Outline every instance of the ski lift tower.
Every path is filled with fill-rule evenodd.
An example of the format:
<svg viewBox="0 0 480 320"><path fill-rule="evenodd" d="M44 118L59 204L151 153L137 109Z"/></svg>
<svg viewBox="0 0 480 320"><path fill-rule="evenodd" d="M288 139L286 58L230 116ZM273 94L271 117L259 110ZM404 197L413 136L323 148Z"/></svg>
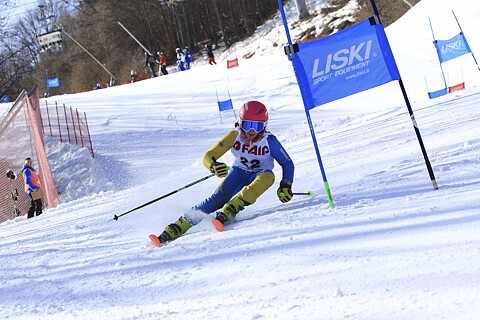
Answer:
<svg viewBox="0 0 480 320"><path fill-rule="evenodd" d="M45 6L43 5L39 5L41 12L42 17L40 20L42 26L45 32L37 36L37 40L40 46L40 52L43 52L49 49L57 48L60 49L63 41L63 34L69 38L91 57L94 61L102 67L110 76L110 80L109 85L113 86L117 81L116 77L92 54L83 46L68 33L66 31L54 24L55 29L49 32L48 24L48 20L55 17L54 15L47 16L46 18L44 10Z"/></svg>
<svg viewBox="0 0 480 320"><path fill-rule="evenodd" d="M40 52L43 52L49 49L57 48L61 48L61 45L63 41L62 34L62 30L59 28L53 29L55 30L50 31L48 25L49 20L55 17L54 15L49 15L51 16L46 17L44 11L45 5L38 5L41 11L41 15L39 33L36 37L40 47Z"/></svg>

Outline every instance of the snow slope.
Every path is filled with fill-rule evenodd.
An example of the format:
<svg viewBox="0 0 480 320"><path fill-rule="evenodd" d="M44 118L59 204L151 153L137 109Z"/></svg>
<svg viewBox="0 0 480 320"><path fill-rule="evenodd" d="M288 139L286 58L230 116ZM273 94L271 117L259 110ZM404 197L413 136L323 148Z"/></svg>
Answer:
<svg viewBox="0 0 480 320"><path fill-rule="evenodd" d="M323 188L323 183L292 68L280 47L272 47L271 42L251 39L243 45L244 52L257 50L263 53L240 61L240 69L231 69L226 80L225 61L214 67L197 62L190 71L81 94L50 97L49 102L64 103L87 113L96 155L93 161L84 150L47 140L48 152L63 204L28 222L24 217L0 224L0 313L4 319L413 319L476 319L480 305L480 180L480 139L478 128L480 92L480 72L463 58L451 70L462 68L468 89L429 101L423 77L432 74L429 62L435 59L427 17L449 16L454 8L474 53L480 53L480 40L473 31L480 29L480 4L475 1L423 0L387 31L440 189L433 190L414 130L396 82L312 110L312 120L336 208L329 208ZM221 124L216 103L216 90L221 99L227 97L227 85L236 109L249 99L262 100L269 108L269 127L289 153L296 165L294 192L313 190L313 198L298 196L285 205L276 198L277 181L253 206L247 207L223 233L213 231L207 219L179 239L161 248L152 248L147 239L148 233L160 233L163 228L213 192L220 180L214 177L112 222L113 217L209 174L200 161L205 151L233 126L233 114L225 112ZM270 33L282 28L278 20ZM231 163L230 154L221 159ZM456 33L441 35L445 40ZM321 6L319 0L309 5ZM282 175L277 165L275 174Z"/></svg>

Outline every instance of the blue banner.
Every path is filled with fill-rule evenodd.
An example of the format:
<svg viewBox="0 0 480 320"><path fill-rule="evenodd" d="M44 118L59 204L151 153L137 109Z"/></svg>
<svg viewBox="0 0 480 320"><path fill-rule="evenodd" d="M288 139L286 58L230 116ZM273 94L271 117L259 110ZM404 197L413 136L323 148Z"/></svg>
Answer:
<svg viewBox="0 0 480 320"><path fill-rule="evenodd" d="M438 40L434 42L435 46L439 59L441 63L451 60L471 52L470 48L463 33L461 33L448 40Z"/></svg>
<svg viewBox="0 0 480 320"><path fill-rule="evenodd" d="M428 92L429 98L432 99L445 95L449 92L448 91L446 88L431 92Z"/></svg>
<svg viewBox="0 0 480 320"><path fill-rule="evenodd" d="M298 45L299 50L292 59L293 67L300 85L304 90L304 103L307 110L326 103L363 91L370 89L400 78L399 72L386 36L383 25L373 23L374 19L370 18L356 25L324 38Z"/></svg>
<svg viewBox="0 0 480 320"><path fill-rule="evenodd" d="M218 101L219 110L221 111L232 110L233 110L233 106L232 101L230 98L229 100L223 101Z"/></svg>
<svg viewBox="0 0 480 320"><path fill-rule="evenodd" d="M58 77L54 78L51 78L47 80L47 87L50 88L54 87L58 87L60 86L59 79Z"/></svg>

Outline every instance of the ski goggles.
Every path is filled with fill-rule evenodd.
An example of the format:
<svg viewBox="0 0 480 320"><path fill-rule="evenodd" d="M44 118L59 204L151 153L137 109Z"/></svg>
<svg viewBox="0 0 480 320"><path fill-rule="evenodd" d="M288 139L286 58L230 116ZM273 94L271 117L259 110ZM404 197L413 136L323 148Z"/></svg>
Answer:
<svg viewBox="0 0 480 320"><path fill-rule="evenodd" d="M241 121L241 128L246 132L252 129L256 132L258 133L265 129L266 122L262 122L246 120L242 120L244 121Z"/></svg>

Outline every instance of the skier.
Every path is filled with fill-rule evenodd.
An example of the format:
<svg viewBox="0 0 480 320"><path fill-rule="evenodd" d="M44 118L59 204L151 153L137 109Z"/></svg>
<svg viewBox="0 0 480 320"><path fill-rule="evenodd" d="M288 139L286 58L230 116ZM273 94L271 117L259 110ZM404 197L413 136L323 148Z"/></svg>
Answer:
<svg viewBox="0 0 480 320"><path fill-rule="evenodd" d="M184 58L185 56L185 61L184 66L185 70L190 70L190 63L192 60L193 59L190 52L188 47L184 47L186 48L183 50Z"/></svg>
<svg viewBox="0 0 480 320"><path fill-rule="evenodd" d="M193 226L199 222L195 210L209 214L221 209L216 214L216 218L222 225L233 220L237 214L247 206L253 204L274 182L273 168L275 159L282 167L282 178L277 193L279 200L284 203L290 201L293 195L291 190L294 176L294 165L287 153L275 136L267 130L268 114L266 107L259 101L249 101L242 106L240 112L240 119L236 124L236 128L228 133L205 153L203 160L203 165L218 177L225 178L215 192L210 197L193 207L191 212L186 213L173 223L167 226L159 236L151 235L150 239L156 245L177 239ZM224 155L229 149L235 158L230 171L225 163L216 161Z"/></svg>
<svg viewBox="0 0 480 320"><path fill-rule="evenodd" d="M168 75L168 72L166 68L166 62L167 64L166 55L162 52L158 52L159 57L160 69L163 75Z"/></svg>
<svg viewBox="0 0 480 320"><path fill-rule="evenodd" d="M185 56L181 50L179 49L181 48L176 48L177 66L177 71L184 71L185 69L184 62L185 64Z"/></svg>
<svg viewBox="0 0 480 320"><path fill-rule="evenodd" d="M207 52L207 55L209 59L209 63L210 65L217 64L215 60L215 59L212 47L212 46L207 44L206 43L205 48Z"/></svg>
<svg viewBox="0 0 480 320"><path fill-rule="evenodd" d="M149 66L151 70L152 78L157 76L155 69L156 65L155 57L147 52L145 52L146 59L145 62L144 67L145 67Z"/></svg>
<svg viewBox="0 0 480 320"><path fill-rule="evenodd" d="M22 172L25 184L25 191L29 196L31 200L31 204L28 212L27 219L32 218L36 215L37 216L42 215L42 204L43 190L42 192L40 181L33 166L33 162L31 158L25 158L25 164L22 169Z"/></svg>

